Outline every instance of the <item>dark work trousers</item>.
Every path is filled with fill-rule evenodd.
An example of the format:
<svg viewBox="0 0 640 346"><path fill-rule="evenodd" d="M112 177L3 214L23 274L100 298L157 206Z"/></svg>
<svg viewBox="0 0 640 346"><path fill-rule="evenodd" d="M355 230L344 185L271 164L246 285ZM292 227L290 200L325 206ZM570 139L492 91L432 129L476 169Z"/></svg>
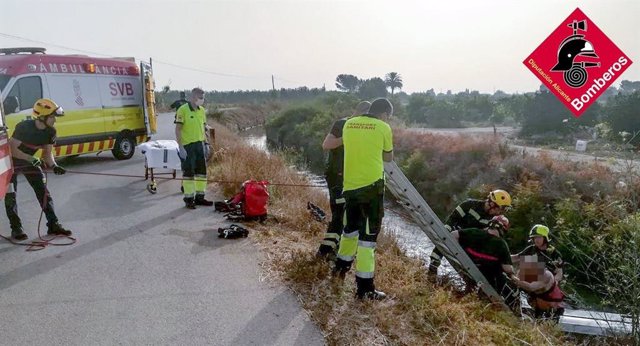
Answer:
<svg viewBox="0 0 640 346"><path fill-rule="evenodd" d="M193 177L196 175L206 175L206 164L204 152L204 142L194 142L186 145L184 147L187 154L186 158L182 162L182 169L184 177Z"/></svg>
<svg viewBox="0 0 640 346"><path fill-rule="evenodd" d="M183 178L184 178L182 183L185 201L194 198L204 198L207 181L207 171L204 147L204 142L201 141L190 143L184 146L186 153L186 158L182 162Z"/></svg>
<svg viewBox="0 0 640 346"><path fill-rule="evenodd" d="M11 184L5 198L5 206L11 229L16 230L22 229L22 224L19 216L16 196L17 190L17 178L18 174L23 174L33 189L47 219L49 225L59 221L54 211L53 201L46 186L46 178L41 168L32 166L27 163L14 162L15 169L11 180Z"/></svg>
<svg viewBox="0 0 640 346"><path fill-rule="evenodd" d="M327 179L327 182L329 191L331 214L331 220L327 228L325 236L319 248L319 253L323 255L332 254L336 253L343 230L345 221L345 200L342 195L343 186L332 182L331 179Z"/></svg>
<svg viewBox="0 0 640 346"><path fill-rule="evenodd" d="M349 270L355 257L356 263L356 281L358 294L374 291L375 251L377 237L381 229L382 219L384 215L383 199L384 195L384 181L382 179L373 184L356 190L345 191L343 195L346 200L346 225L340 243L336 265L336 269L344 271Z"/></svg>

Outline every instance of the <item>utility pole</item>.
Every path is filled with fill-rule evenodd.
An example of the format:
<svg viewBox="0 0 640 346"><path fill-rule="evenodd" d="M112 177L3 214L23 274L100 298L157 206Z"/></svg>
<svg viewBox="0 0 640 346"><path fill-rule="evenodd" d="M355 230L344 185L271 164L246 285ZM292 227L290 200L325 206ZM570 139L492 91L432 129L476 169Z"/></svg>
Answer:
<svg viewBox="0 0 640 346"><path fill-rule="evenodd" d="M273 73L272 76L272 87L271 98L276 99L277 99L277 93L275 87L275 79Z"/></svg>

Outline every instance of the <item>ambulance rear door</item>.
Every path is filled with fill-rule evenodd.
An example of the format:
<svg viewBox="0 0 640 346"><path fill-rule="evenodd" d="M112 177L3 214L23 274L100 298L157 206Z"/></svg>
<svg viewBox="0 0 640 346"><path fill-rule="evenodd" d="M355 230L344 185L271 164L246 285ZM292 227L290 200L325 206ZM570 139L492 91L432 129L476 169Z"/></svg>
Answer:
<svg viewBox="0 0 640 346"><path fill-rule="evenodd" d="M6 126L3 108L0 101L0 199L4 198L8 188L13 172L12 161L11 159L10 148L8 140L8 130Z"/></svg>
<svg viewBox="0 0 640 346"><path fill-rule="evenodd" d="M143 110L147 136L150 136L156 133L157 129L157 123L155 107L155 97L154 95L155 83L153 78L152 65L145 62L140 62L140 72L143 95Z"/></svg>

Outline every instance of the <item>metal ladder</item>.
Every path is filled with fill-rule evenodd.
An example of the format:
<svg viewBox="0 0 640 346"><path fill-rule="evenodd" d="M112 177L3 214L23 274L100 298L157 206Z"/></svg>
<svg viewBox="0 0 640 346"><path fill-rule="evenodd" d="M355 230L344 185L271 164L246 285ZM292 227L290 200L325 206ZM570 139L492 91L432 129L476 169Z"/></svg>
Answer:
<svg viewBox="0 0 640 346"><path fill-rule="evenodd" d="M489 283L444 225L400 169L395 162L384 162L386 186L398 201L409 213L422 230L442 253L456 270L461 271L477 282L479 286L492 302L500 304L507 310L508 308L503 299Z"/></svg>

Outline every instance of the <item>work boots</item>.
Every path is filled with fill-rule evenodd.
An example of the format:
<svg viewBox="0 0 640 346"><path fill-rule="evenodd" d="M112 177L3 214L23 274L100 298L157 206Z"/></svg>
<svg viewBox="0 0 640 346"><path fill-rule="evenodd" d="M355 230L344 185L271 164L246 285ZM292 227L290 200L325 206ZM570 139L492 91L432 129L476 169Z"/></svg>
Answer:
<svg viewBox="0 0 640 346"><path fill-rule="evenodd" d="M57 222L48 225L48 230L47 234L50 235L59 235L68 236L73 235L71 231L64 228Z"/></svg>
<svg viewBox="0 0 640 346"><path fill-rule="evenodd" d="M185 207L189 209L196 209L196 203L194 198L192 197L187 197L183 199L185 203Z"/></svg>
<svg viewBox="0 0 640 346"><path fill-rule="evenodd" d="M329 246L325 245L321 245L319 249L316 254L316 257L319 259L325 260L326 262L333 263L336 261L337 256L334 250Z"/></svg>
<svg viewBox="0 0 640 346"><path fill-rule="evenodd" d="M428 280L435 283L437 281L438 267L434 266L430 264L428 268L427 275Z"/></svg>
<svg viewBox="0 0 640 346"><path fill-rule="evenodd" d="M206 200L204 197L204 195L196 195L195 200L195 205L206 206L213 206L214 202L212 201Z"/></svg>
<svg viewBox="0 0 640 346"><path fill-rule="evenodd" d="M384 292L380 291L374 289L373 291L359 292L356 295L358 299L362 300L366 299L373 300L383 300L386 298L386 294Z"/></svg>
<svg viewBox="0 0 640 346"><path fill-rule="evenodd" d="M346 274L350 270L352 263L339 258L336 258L334 266L332 270L332 277L336 278L342 281L344 281Z"/></svg>
<svg viewBox="0 0 640 346"><path fill-rule="evenodd" d="M12 229L11 233L11 237L16 240L20 241L27 240L28 238L28 236L24 233L22 228L18 228L16 229Z"/></svg>
<svg viewBox="0 0 640 346"><path fill-rule="evenodd" d="M382 300L386 298L386 294L384 292L376 290L375 287L373 278L363 278L356 276L356 280L357 290L356 297L362 300L366 299L373 300Z"/></svg>
<svg viewBox="0 0 640 346"><path fill-rule="evenodd" d="M339 280L341 282L345 280L347 272L349 271L349 268L342 268L334 267L332 270L332 278Z"/></svg>

